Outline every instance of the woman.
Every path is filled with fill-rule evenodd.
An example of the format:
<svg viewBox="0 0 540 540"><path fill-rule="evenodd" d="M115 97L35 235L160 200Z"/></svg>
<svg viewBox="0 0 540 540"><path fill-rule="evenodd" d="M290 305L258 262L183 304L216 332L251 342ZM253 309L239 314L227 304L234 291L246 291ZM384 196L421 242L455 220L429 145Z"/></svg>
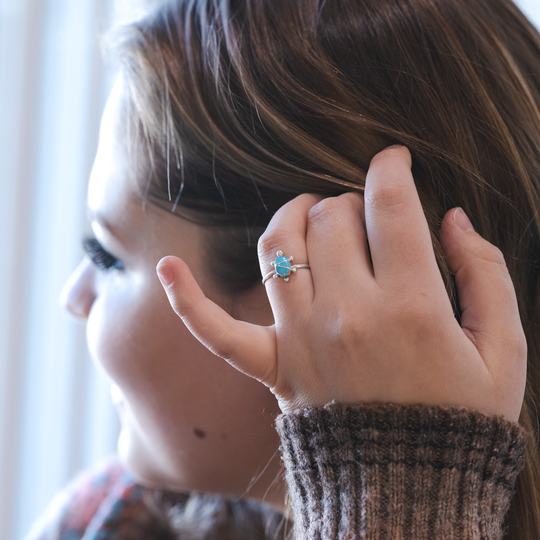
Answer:
<svg viewBox="0 0 540 540"><path fill-rule="evenodd" d="M89 254L68 283L64 297L69 311L86 320L92 356L114 383L123 426L118 448L122 462L144 486L166 488L164 505L177 503L179 537L206 529L204 503L190 517L186 500L175 500L171 493L209 492L264 501L282 512L287 507L274 426L276 420L298 537L421 538L534 538L540 535L539 455L534 445L540 353L538 333L539 232L540 36L510 0L272 0L189 0L170 3L117 34L116 51L123 69L105 112L88 198L95 237L84 242ZM232 502L204 535L239 537ZM297 269L288 282L275 277L279 250ZM169 255L157 268L176 317L154 273L157 262ZM75 512L68 502L64 517Z"/></svg>

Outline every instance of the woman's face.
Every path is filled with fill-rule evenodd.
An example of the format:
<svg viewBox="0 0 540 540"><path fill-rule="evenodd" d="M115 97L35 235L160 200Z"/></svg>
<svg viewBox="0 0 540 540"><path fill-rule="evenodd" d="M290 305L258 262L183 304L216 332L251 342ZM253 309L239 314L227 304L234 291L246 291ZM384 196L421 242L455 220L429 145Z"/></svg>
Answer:
<svg viewBox="0 0 540 540"><path fill-rule="evenodd" d="M89 347L94 360L112 381L122 425L118 448L121 460L143 483L178 490L198 490L263 498L269 486L279 473L278 441L273 422L279 411L275 398L266 387L238 372L221 359L213 355L193 337L172 310L155 272L158 261L166 255L176 255L187 263L206 295L236 317L260 324L273 324L271 312L262 286L239 298L230 298L221 293L209 278L204 261L205 237L210 230L181 219L148 203L144 206L137 194L135 177L127 157L126 121L123 115L123 85L119 80L111 94L103 117L98 152L90 179L88 203L93 232L100 246L120 262L104 257L94 243L95 257L85 257L66 284L62 302L72 314L86 321ZM279 506L284 502L279 481L278 486L264 499ZM260 479L247 491L252 479L260 475ZM115 263L109 270L98 267Z"/></svg>

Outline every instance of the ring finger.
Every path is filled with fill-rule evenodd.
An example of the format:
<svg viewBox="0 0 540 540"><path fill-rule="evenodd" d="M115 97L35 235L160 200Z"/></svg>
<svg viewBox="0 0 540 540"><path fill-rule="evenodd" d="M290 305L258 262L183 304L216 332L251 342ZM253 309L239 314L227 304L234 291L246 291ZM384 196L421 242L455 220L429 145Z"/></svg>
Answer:
<svg viewBox="0 0 540 540"><path fill-rule="evenodd" d="M306 245L307 217L310 209L324 197L312 194L302 194L280 208L273 217L264 233L259 240L258 250L260 267L263 277L276 272L273 265L277 259L279 250L288 259L292 256L291 266L309 264ZM301 267L297 272L290 272L287 283L283 277L276 278L270 277L265 280L265 285L270 303L272 307L276 321L293 313L303 313L313 300L313 283L310 271Z"/></svg>

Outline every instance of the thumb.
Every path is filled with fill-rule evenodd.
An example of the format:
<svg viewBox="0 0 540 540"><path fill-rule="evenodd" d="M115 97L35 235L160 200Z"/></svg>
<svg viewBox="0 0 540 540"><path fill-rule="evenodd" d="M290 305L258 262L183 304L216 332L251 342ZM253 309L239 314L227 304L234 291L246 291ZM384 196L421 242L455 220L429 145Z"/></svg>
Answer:
<svg viewBox="0 0 540 540"><path fill-rule="evenodd" d="M274 326L264 327L236 320L220 307L204 295L185 262L176 257L169 256L162 259L158 264L156 270L173 309L193 335L197 339L214 354L222 358L238 370L270 387L275 383L275 337Z"/></svg>
<svg viewBox="0 0 540 540"><path fill-rule="evenodd" d="M492 374L507 370L516 372L518 366L526 370L526 342L520 319L515 290L502 253L499 249L476 233L469 219L461 208L451 209L446 215L442 224L441 239L448 258L449 269L455 276L460 307L462 312L461 323L464 332L476 347L489 370Z"/></svg>

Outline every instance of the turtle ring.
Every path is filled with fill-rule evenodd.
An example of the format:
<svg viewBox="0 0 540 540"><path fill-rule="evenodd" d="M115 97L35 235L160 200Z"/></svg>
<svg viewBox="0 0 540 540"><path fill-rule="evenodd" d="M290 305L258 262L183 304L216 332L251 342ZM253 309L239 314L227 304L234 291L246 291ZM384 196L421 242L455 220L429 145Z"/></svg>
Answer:
<svg viewBox="0 0 540 540"><path fill-rule="evenodd" d="M310 264L304 264L290 265L294 258L293 256L287 258L284 256L282 251L278 251L276 260L270 263L274 269L264 276L262 281L263 285L269 278L277 279L281 277L287 282L289 279L291 273L296 273L297 269L310 269Z"/></svg>

